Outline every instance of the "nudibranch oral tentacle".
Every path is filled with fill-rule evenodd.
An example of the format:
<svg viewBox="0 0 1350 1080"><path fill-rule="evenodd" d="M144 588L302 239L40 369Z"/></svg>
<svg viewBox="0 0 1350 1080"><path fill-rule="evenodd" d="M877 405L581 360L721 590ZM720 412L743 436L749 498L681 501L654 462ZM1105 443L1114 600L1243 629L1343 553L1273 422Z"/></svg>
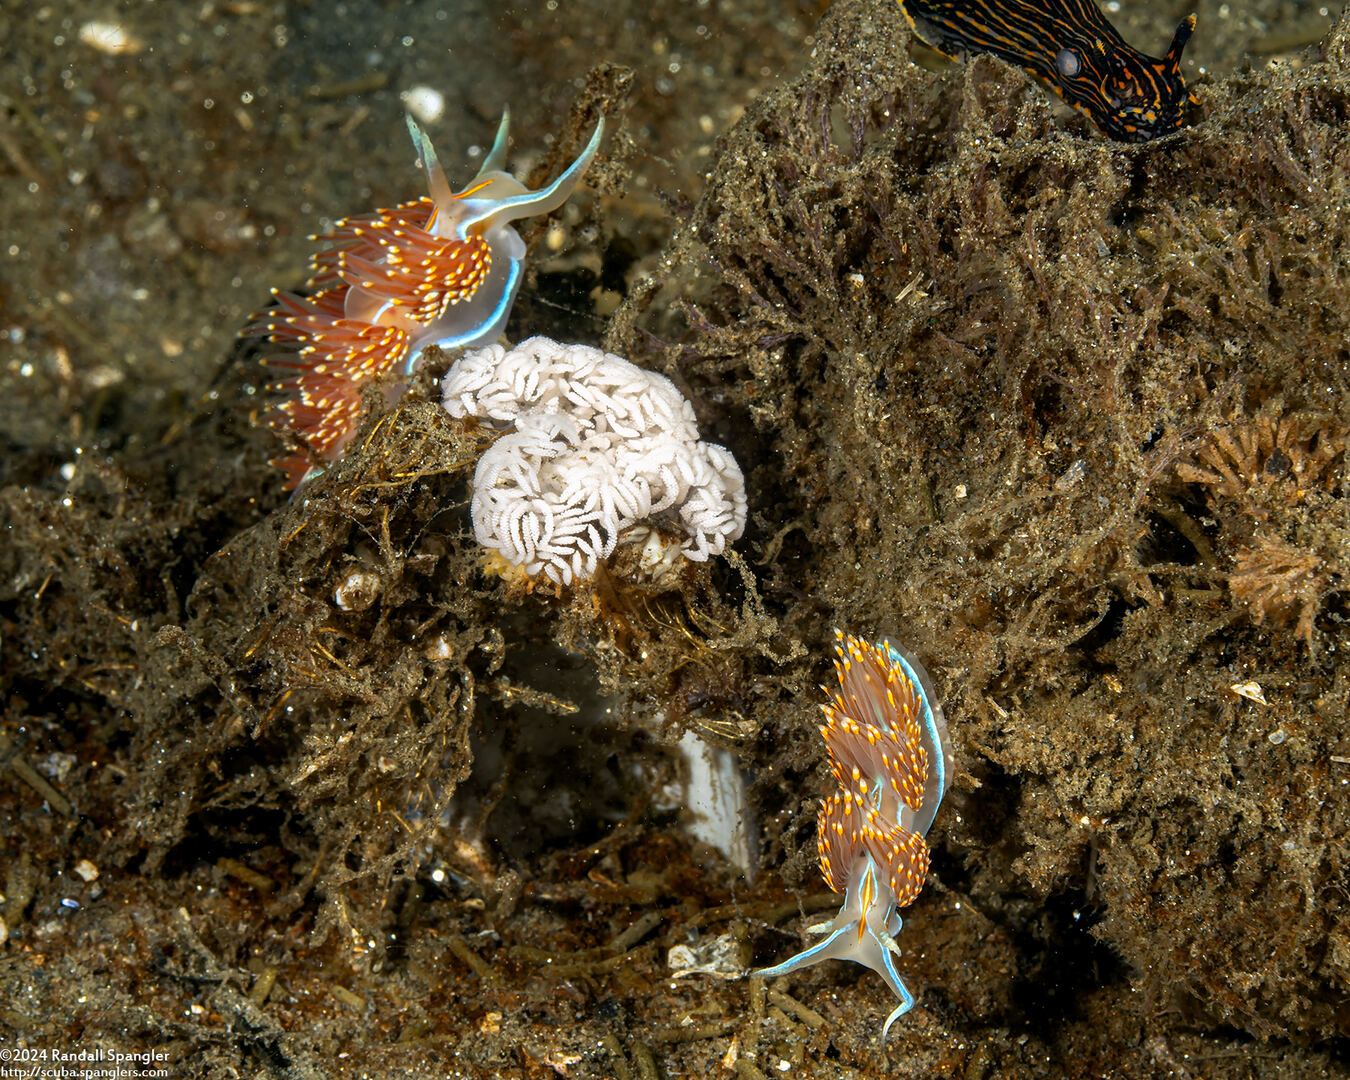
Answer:
<svg viewBox="0 0 1350 1080"><path fill-rule="evenodd" d="M900 950L896 940L903 923L898 910L912 902L921 890L930 860L924 837L951 782L953 755L944 717L927 674L917 660L887 638L874 645L836 630L838 688L822 708L827 722L820 727L839 789L823 800L818 816L818 847L822 873L830 888L845 895L844 903L834 919L808 929L826 937L783 963L754 973L762 978L783 975L827 959L849 960L877 971L900 1000L883 1027L883 1041L894 1021L912 1008L915 1000L894 966Z"/></svg>
<svg viewBox="0 0 1350 1080"><path fill-rule="evenodd" d="M1125 42L1092 0L899 0L918 38L951 58L985 51L1022 68L1071 106L1086 114L1106 136L1122 142L1143 142L1171 133L1183 125L1186 106L1197 101L1187 88L1180 69L1182 50L1195 29L1196 17L1191 13L1178 27L1163 58L1148 57Z"/></svg>
<svg viewBox="0 0 1350 1080"><path fill-rule="evenodd" d="M576 189L597 151L605 126L602 118L582 153L552 182L534 191L504 170L510 113L504 113L494 144L477 176L462 192L453 192L426 133L409 117L407 126L428 184L429 196L340 222L330 233L311 238L323 245L313 258L308 297L274 290L275 306L255 315L243 333L297 346L295 352L269 357L263 363L290 373L269 388L291 395L266 416L267 423L292 435L301 452L273 463L286 471L289 490L339 456L357 427L365 381L390 373L412 374L426 347L465 348L494 341L501 336L522 279L526 246L510 222L555 211Z"/></svg>

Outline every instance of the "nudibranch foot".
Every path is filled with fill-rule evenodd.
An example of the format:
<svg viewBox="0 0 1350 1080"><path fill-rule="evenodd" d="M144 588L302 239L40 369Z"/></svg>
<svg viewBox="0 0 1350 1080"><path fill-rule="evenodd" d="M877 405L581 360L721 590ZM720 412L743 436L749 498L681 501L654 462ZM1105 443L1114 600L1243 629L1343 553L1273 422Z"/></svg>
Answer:
<svg viewBox="0 0 1350 1080"><path fill-rule="evenodd" d="M917 898L930 862L924 837L951 782L953 753L944 718L927 674L914 658L886 638L874 645L836 630L839 688L822 708L827 722L821 726L834 776L842 789L823 800L818 817L818 847L823 877L831 888L844 893L844 903L833 920L806 929L825 938L780 964L753 973L761 978L785 975L825 960L847 960L875 970L901 1001L883 1026L883 1041L894 1021L912 1008L915 1000L894 965L900 951L896 938L903 926L899 910Z"/></svg>
<svg viewBox="0 0 1350 1080"><path fill-rule="evenodd" d="M267 414L266 422L291 436L298 453L279 460L290 490L337 457L356 430L364 381L391 373L410 375L427 347L460 348L492 342L501 336L523 276L525 244L510 222L555 211L575 190L596 153L605 127L602 118L581 154L554 181L535 191L504 170L510 113L504 113L493 147L473 181L458 194L452 191L426 133L409 117L408 128L428 184L429 196L339 222L330 233L311 238L322 246L312 260L308 297L274 291L275 306L256 314L243 333L291 345L295 352L266 358L263 363L289 372L269 388L291 396Z"/></svg>

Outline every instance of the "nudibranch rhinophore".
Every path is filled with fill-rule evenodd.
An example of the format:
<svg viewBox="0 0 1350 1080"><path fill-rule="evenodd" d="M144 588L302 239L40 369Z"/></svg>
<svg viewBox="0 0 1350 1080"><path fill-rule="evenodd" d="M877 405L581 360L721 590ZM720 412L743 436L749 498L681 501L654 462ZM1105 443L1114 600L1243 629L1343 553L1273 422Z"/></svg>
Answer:
<svg viewBox="0 0 1350 1080"><path fill-rule="evenodd" d="M1180 71L1181 54L1196 26L1194 13L1182 20L1163 58L1148 57L1125 42L1092 0L899 0L918 38L949 57L986 52L1022 68L1071 106L1086 114L1106 136L1122 142L1144 142L1173 132L1183 125L1185 107L1196 102Z"/></svg>
<svg viewBox="0 0 1350 1080"><path fill-rule="evenodd" d="M425 347L458 348L493 342L502 334L522 278L525 244L510 222L554 211L572 194L596 153L605 126L602 118L580 156L549 185L533 191L503 169L510 114L504 114L493 146L473 182L461 192L452 192L426 133L409 116L407 125L429 185L429 197L339 222L332 232L311 238L324 244L313 258L307 296L273 290L276 305L255 315L243 333L298 345L298 352L268 357L263 363L292 373L269 388L291 395L266 415L267 424L290 434L299 445L294 455L272 462L287 473L287 489L296 488L312 471L337 458L357 427L364 383L393 370L412 373Z"/></svg>
<svg viewBox="0 0 1350 1080"><path fill-rule="evenodd" d="M822 708L827 721L821 728L839 790L823 800L818 814L818 849L822 873L829 888L846 896L834 920L807 928L810 933L826 935L822 941L778 965L753 973L760 977L780 976L827 959L851 960L877 971L901 1000L883 1027L883 1041L892 1023L911 1009L915 1000L896 970L895 958L901 954L896 939L902 925L899 909L913 902L922 888L929 864L929 850L924 838L952 781L953 755L944 717L927 672L900 647L885 638L875 645L836 630L838 690Z"/></svg>

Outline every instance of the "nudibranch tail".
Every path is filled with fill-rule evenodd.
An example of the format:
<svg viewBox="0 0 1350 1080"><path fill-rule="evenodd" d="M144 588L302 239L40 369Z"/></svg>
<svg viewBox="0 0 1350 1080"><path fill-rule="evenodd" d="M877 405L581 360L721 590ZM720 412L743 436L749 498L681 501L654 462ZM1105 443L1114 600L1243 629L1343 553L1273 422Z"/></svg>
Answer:
<svg viewBox="0 0 1350 1080"><path fill-rule="evenodd" d="M274 292L275 306L257 314L243 332L293 346L294 352L266 358L263 363L292 373L269 387L291 396L267 414L266 421L294 438L298 453L274 462L286 472L288 490L338 456L357 428L364 381L393 372L412 373L426 347L459 348L495 341L503 331L522 278L525 245L509 222L557 209L576 188L598 149L603 119L580 156L550 184L533 191L503 170L510 114L504 113L493 147L474 181L464 191L453 193L427 134L409 117L407 126L428 184L430 196L339 222L331 232L312 238L322 246L312 260L309 297Z"/></svg>
<svg viewBox="0 0 1350 1080"><path fill-rule="evenodd" d="M826 959L850 960L876 970L902 1001L884 1023L883 1040L893 1022L913 1006L914 998L899 975L893 959L901 953L895 939L903 924L898 910L917 898L929 867L929 850L924 838L951 780L952 751L942 711L934 696L931 682L917 661L887 639L874 645L836 630L839 688L822 707L826 721L821 727L838 790L823 800L818 816L818 845L822 874L831 889L844 893L844 904L833 920L810 929L826 935L822 941L780 964L754 973L765 978L786 974Z"/></svg>
<svg viewBox="0 0 1350 1080"><path fill-rule="evenodd" d="M899 0L916 34L929 45L952 58L985 51L1024 69L1065 102L1088 116L1105 135L1118 141L1143 142L1168 134L1183 126L1185 107L1196 100L1187 89L1180 68L1182 50L1196 26L1194 13L1182 21L1164 57L1155 60L1126 43L1092 0Z"/></svg>

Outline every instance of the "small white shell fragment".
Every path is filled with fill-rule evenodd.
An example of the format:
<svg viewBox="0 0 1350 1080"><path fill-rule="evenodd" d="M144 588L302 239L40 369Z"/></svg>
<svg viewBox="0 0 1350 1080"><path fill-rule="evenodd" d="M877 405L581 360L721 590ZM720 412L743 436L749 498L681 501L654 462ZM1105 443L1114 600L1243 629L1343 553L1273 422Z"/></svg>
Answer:
<svg viewBox="0 0 1350 1080"><path fill-rule="evenodd" d="M1083 459L1076 459L1055 482L1053 486L1056 491L1063 492L1075 487L1082 479L1087 471L1087 462Z"/></svg>
<svg viewBox="0 0 1350 1080"><path fill-rule="evenodd" d="M686 766L685 804L691 813L687 828L694 838L717 849L749 879L753 880L756 863L755 840L752 811L748 803L745 780L738 758L731 751L709 744L693 732L685 732L677 746Z"/></svg>
<svg viewBox="0 0 1350 1080"><path fill-rule="evenodd" d="M78 30L78 37L81 42L93 48L110 55L134 55L143 51L145 45L120 23L97 20L93 20L83 24Z"/></svg>
<svg viewBox="0 0 1350 1080"><path fill-rule="evenodd" d="M378 574L362 570L352 570L335 589L334 598L339 608L345 611L363 611L370 607L379 596L382 586L382 579Z"/></svg>
<svg viewBox="0 0 1350 1080"><path fill-rule="evenodd" d="M698 941L693 946L681 944L673 946L667 953L667 965L672 970L674 979L695 975L706 975L726 979L739 979L747 972L749 957L746 942L728 933L717 937Z"/></svg>
<svg viewBox="0 0 1350 1080"><path fill-rule="evenodd" d="M430 660L448 660L454 657L453 647L444 635L438 635L430 640L424 651L424 656Z"/></svg>
<svg viewBox="0 0 1350 1080"><path fill-rule="evenodd" d="M8 928L3 916L0 916L0 945L3 945L7 941L8 935Z"/></svg>
<svg viewBox="0 0 1350 1080"><path fill-rule="evenodd" d="M653 580L679 566L680 545L678 541L665 537L656 529L648 529L648 534L642 545L639 555L639 567ZM630 540L636 540L642 527L640 525L630 536Z"/></svg>
<svg viewBox="0 0 1350 1080"><path fill-rule="evenodd" d="M675 945L668 951L667 963L670 968L677 972L687 972L695 969L698 961L694 951L687 945Z"/></svg>
<svg viewBox="0 0 1350 1080"><path fill-rule="evenodd" d="M99 877L100 872L97 866L91 861L87 859L81 859L74 865L73 869L74 873L87 883L91 883Z"/></svg>
<svg viewBox="0 0 1350 1080"><path fill-rule="evenodd" d="M1256 702L1262 705L1268 705L1262 687L1254 679L1246 682L1233 684L1229 689L1236 695Z"/></svg>
<svg viewBox="0 0 1350 1080"><path fill-rule="evenodd" d="M434 124L444 115L446 107L444 93L434 88L423 84L401 92L400 97L405 107L420 124L427 125Z"/></svg>

